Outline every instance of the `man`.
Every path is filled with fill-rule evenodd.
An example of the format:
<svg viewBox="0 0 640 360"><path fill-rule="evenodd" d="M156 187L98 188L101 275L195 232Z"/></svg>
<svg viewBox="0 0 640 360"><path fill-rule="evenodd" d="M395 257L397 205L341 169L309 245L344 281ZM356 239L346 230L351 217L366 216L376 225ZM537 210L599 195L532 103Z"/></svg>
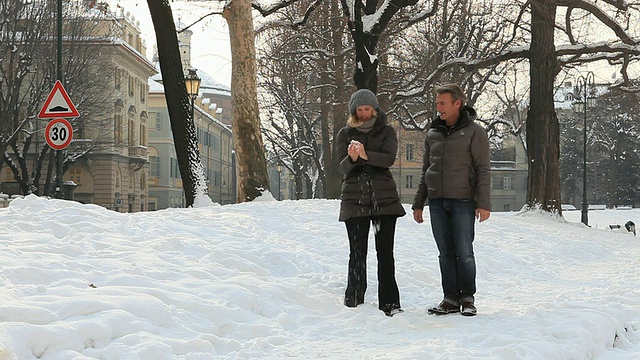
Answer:
<svg viewBox="0 0 640 360"><path fill-rule="evenodd" d="M482 222L490 217L490 160L488 139L485 130L474 122L476 115L475 109L465 105L466 97L458 84L447 84L436 88L436 106L440 116L433 120L426 136L421 180L412 207L415 222L423 223L423 210L428 198L431 226L439 253L439 261L444 298L440 304L428 310L430 314L440 315L460 312L466 316L474 316L477 312L474 302L476 289L476 268L473 247L475 218Z"/></svg>

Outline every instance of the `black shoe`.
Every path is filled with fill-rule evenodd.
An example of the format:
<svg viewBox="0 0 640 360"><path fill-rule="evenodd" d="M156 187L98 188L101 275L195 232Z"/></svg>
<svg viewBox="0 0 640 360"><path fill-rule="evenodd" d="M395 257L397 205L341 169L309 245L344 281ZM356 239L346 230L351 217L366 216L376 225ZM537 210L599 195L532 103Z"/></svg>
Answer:
<svg viewBox="0 0 640 360"><path fill-rule="evenodd" d="M380 310L384 312L386 316L392 317L397 314L404 312L401 308L399 304L387 304L381 307L380 306Z"/></svg>
<svg viewBox="0 0 640 360"><path fill-rule="evenodd" d="M443 315L460 312L460 305L456 304L451 304L450 302L443 300L440 304L436 306L429 309L428 308L428 313L431 314L439 315Z"/></svg>
<svg viewBox="0 0 640 360"><path fill-rule="evenodd" d="M461 314L464 316L474 316L477 314L477 310L473 302L463 302L462 305L462 309Z"/></svg>
<svg viewBox="0 0 640 360"><path fill-rule="evenodd" d="M344 305L348 307L356 307L359 305L364 303L364 300L357 300L353 298L345 298L344 301Z"/></svg>

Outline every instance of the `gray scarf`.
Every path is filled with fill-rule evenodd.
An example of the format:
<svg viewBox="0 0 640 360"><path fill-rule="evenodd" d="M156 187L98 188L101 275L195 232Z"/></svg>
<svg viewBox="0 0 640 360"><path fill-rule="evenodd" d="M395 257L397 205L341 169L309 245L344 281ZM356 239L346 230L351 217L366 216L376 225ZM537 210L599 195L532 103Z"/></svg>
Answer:
<svg viewBox="0 0 640 360"><path fill-rule="evenodd" d="M374 126L376 121L376 117L373 117L369 120L364 122L352 123L349 125L352 127L363 133L367 134L372 130Z"/></svg>

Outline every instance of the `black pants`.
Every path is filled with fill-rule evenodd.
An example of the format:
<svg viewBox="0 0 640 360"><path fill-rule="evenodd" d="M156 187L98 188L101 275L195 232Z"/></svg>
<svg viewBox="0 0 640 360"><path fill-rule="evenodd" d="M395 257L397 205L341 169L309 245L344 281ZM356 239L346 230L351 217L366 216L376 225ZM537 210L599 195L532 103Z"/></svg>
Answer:
<svg viewBox="0 0 640 360"><path fill-rule="evenodd" d="M397 216L377 216L373 217L358 217L345 220L350 246L348 282L345 294L345 305L353 307L364 302L364 297L367 286L366 266L368 243L368 238L371 222L374 226L375 239L378 265L378 290L379 308L383 309L387 305L395 304L399 305L399 292L395 277L394 250L394 239Z"/></svg>

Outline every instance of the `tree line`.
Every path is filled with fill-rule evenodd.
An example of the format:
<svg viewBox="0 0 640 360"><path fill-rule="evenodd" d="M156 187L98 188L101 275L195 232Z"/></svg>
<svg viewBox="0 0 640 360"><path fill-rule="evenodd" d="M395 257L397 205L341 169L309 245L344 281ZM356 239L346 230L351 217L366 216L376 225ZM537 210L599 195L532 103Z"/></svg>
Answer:
<svg viewBox="0 0 640 360"><path fill-rule="evenodd" d="M507 132L519 137L527 153L529 173L527 207L561 213L560 148L560 126L552 101L558 73L603 60L621 73L616 88L624 92L636 91L628 74L640 55L639 11L634 3L611 0L598 1L540 0L500 2L485 0L431 0L342 0L338 2L317 0L279 0L265 6L246 0L215 1L219 9L200 16L223 16L229 25L232 54L232 92L234 141L236 146L239 184L238 201L251 201L268 188L267 161L278 162L295 174L297 197L338 197L340 181L332 151L332 140L346 118L346 104L349 94L359 88L369 88L378 94L382 106L407 129L423 130L434 115L432 88L442 82L459 82L468 94L472 106L483 106L489 97L494 106L482 120L489 133L498 137ZM188 206L206 193L179 53L175 27L170 2L147 0L156 33L161 71ZM6 150L17 129L29 129L29 116L16 116L15 105L2 110L2 150ZM506 94L515 69L523 69L529 74L520 77L528 100L524 109L505 105L513 101ZM25 79L17 73L3 75L2 92L7 95L8 79ZM6 3L1 11L7 17L15 1L2 0ZM17 59L11 64L32 63L36 59ZM4 60L16 56L5 50L2 64L10 64ZM5 96L0 106L17 103ZM258 103L258 85L262 96Z"/></svg>

